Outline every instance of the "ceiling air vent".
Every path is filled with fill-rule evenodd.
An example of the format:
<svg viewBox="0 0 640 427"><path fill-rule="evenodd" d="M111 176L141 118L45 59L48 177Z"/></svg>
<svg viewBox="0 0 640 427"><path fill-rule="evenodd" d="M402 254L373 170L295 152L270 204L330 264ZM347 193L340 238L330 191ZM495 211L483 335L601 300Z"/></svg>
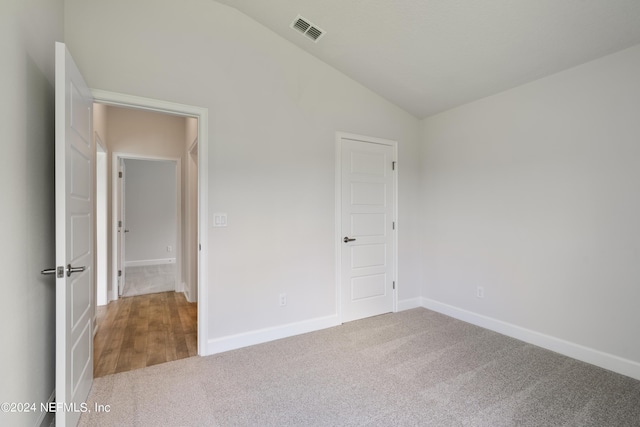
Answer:
<svg viewBox="0 0 640 427"><path fill-rule="evenodd" d="M294 20L290 26L292 28L298 31L303 34L310 39L316 42L325 34L325 31L321 29L302 16L298 15Z"/></svg>

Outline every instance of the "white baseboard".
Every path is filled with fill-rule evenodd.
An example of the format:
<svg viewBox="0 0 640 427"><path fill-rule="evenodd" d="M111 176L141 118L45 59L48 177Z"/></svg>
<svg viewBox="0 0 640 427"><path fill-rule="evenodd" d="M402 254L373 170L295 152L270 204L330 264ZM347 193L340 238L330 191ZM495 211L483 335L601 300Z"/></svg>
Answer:
<svg viewBox="0 0 640 427"><path fill-rule="evenodd" d="M176 258L166 258L164 259L150 259L146 260L126 261L125 263L125 267L144 266L158 265L167 264L176 264Z"/></svg>
<svg viewBox="0 0 640 427"><path fill-rule="evenodd" d="M640 363L587 347L555 337L544 334L509 323L426 298L420 298L422 307L450 316L455 318L523 341L561 354L584 362L640 380Z"/></svg>
<svg viewBox="0 0 640 427"><path fill-rule="evenodd" d="M183 284L184 289L184 293L187 300L189 303L197 302L197 294L192 291L196 288L186 283Z"/></svg>
<svg viewBox="0 0 640 427"><path fill-rule="evenodd" d="M328 328L340 325L338 315L330 315L332 316L323 317L285 325L262 329L234 335L209 340L207 344L207 354L210 355L262 343Z"/></svg>
<svg viewBox="0 0 640 427"><path fill-rule="evenodd" d="M422 307L423 307L422 303L422 299L421 297L417 297L415 298L400 300L398 302L397 307L397 311L403 311L415 308Z"/></svg>

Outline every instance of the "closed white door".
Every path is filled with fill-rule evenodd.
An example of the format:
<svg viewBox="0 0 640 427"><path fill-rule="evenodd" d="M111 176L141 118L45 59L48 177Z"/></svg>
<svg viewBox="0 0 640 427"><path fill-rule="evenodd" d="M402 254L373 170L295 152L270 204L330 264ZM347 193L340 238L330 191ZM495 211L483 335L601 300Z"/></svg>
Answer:
<svg viewBox="0 0 640 427"><path fill-rule="evenodd" d="M395 147L391 143L375 142L344 135L340 138L341 152L341 266L341 312L343 321L350 321L393 311L394 306L395 254L394 224L395 206Z"/></svg>
<svg viewBox="0 0 640 427"><path fill-rule="evenodd" d="M92 98L89 89L64 44L56 42L55 173L56 215L56 262L57 266L56 293L56 402L60 404L56 413L56 426L76 426L81 413L81 404L86 401L93 379L93 332L92 323L95 307L93 294L95 287L93 247L94 215L93 211L95 190L94 182L95 152L92 136Z"/></svg>

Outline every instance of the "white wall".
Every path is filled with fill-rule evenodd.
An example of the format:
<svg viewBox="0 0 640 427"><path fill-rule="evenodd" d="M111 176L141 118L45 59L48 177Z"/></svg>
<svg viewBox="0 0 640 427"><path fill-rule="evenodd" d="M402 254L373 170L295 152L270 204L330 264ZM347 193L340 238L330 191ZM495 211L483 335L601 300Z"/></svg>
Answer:
<svg viewBox="0 0 640 427"><path fill-rule="evenodd" d="M148 265L170 259L175 263L177 236L176 163L171 161L164 161L125 159L125 228L130 231L125 234L125 265Z"/></svg>
<svg viewBox="0 0 640 427"><path fill-rule="evenodd" d="M96 157L96 232L94 238L96 245L96 303L100 306L109 303L109 294L108 289L111 282L111 238L109 231L111 216L110 168L111 163L106 131L107 115L107 106L100 104L93 104L93 120L94 142L97 150ZM100 146L105 150L101 152Z"/></svg>
<svg viewBox="0 0 640 427"><path fill-rule="evenodd" d="M443 304L582 346L595 350L601 352L620 358L631 374L640 377L640 317L638 313L640 265L640 119L640 45L575 68L423 120L423 239L424 296L432 303ZM477 285L485 287L485 299L475 298Z"/></svg>
<svg viewBox="0 0 640 427"><path fill-rule="evenodd" d="M2 194L0 256L2 271L2 297L0 301L0 335L2 342L0 357L0 402L47 402L54 391L55 333L55 279L51 276L41 276L40 270L55 266L54 184L54 42L63 38L63 0L3 0L0 4L0 54L2 58L0 69L0 141L2 148L0 175ZM33 426L40 422L44 415L38 412L16 414L0 412L0 425Z"/></svg>
<svg viewBox="0 0 640 427"><path fill-rule="evenodd" d="M66 1L65 36L70 49L91 87L209 108L209 212L227 212L229 227L208 230L209 308L209 339L214 339L336 314L334 218L334 143L336 130L399 140L399 294L402 301L420 297L418 214L418 120L230 7L208 0L187 0L182 2L70 0ZM278 306L278 294L288 293L287 307Z"/></svg>
<svg viewBox="0 0 640 427"><path fill-rule="evenodd" d="M109 280L108 261L108 243L109 239L108 232L108 204L109 194L107 190L108 176L108 153L102 148L97 150L96 157L96 202L95 215L96 221L95 244L95 268L96 304L100 306L108 303L108 278Z"/></svg>

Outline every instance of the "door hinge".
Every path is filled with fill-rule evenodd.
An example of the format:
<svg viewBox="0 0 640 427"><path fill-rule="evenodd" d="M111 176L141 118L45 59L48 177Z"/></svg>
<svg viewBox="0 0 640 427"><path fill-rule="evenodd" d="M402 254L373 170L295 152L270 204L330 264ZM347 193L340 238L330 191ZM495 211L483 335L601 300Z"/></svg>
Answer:
<svg viewBox="0 0 640 427"><path fill-rule="evenodd" d="M122 170L121 172L120 170L118 174L119 178L122 178L123 176Z"/></svg>
<svg viewBox="0 0 640 427"><path fill-rule="evenodd" d="M396 161L393 161L392 164L392 170L395 170L396 168Z"/></svg>
<svg viewBox="0 0 640 427"><path fill-rule="evenodd" d="M199 245L199 250L201 251L202 250L201 245L200 243Z"/></svg>
<svg viewBox="0 0 640 427"><path fill-rule="evenodd" d="M118 277L121 277L122 275L122 270L118 270Z"/></svg>
<svg viewBox="0 0 640 427"><path fill-rule="evenodd" d="M120 227L122 227L122 222L120 219L118 222L118 227L122 228Z"/></svg>
<svg viewBox="0 0 640 427"><path fill-rule="evenodd" d="M396 289L396 285L395 281L391 282L393 283L393 289L395 290Z"/></svg>
<svg viewBox="0 0 640 427"><path fill-rule="evenodd" d="M395 230L396 226L395 221L393 221L392 224L392 229Z"/></svg>

